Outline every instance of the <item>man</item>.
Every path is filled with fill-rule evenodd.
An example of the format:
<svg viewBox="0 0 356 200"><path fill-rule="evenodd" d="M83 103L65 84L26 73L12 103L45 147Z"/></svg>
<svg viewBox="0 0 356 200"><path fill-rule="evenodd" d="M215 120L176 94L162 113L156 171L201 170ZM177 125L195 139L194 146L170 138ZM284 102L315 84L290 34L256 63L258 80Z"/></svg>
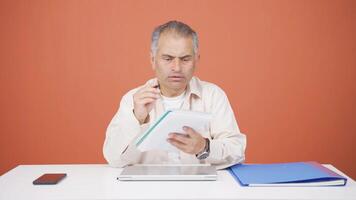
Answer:
<svg viewBox="0 0 356 200"><path fill-rule="evenodd" d="M202 81L192 75L199 60L198 39L196 32L183 22L171 21L156 28L152 34L151 51L151 63L157 77L150 80L144 85L134 89L125 94L121 100L120 107L107 129L105 142L103 148L104 156L110 165L120 167L132 164L143 163L157 164L174 163L190 164L203 163L210 163L220 169L244 161L246 142L245 136L240 132L227 97L223 90L214 84ZM164 111L171 109L177 109L197 111L211 113L213 116L208 133L199 133L189 127L182 127L186 134L172 133L168 135L167 142L176 147L179 151L177 155L165 151L155 150L140 152L134 144L135 139L141 135Z"/></svg>

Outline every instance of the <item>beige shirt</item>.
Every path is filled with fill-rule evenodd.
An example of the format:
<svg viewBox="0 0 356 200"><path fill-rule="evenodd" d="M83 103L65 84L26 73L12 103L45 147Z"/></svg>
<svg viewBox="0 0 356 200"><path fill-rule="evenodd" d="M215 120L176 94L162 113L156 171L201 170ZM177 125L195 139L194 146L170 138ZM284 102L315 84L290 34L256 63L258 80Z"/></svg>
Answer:
<svg viewBox="0 0 356 200"><path fill-rule="evenodd" d="M210 123L209 131L200 134L210 139L210 154L208 158L203 160L198 160L195 155L187 154L179 150L179 156L173 157L166 151L154 150L144 152L140 152L134 144L134 141L149 127L150 123L155 121L165 110L161 99L157 99L153 108L150 114L150 120L147 124L140 125L133 112L133 95L140 87L134 89L125 94L122 98L118 112L115 115L107 128L106 137L103 149L104 156L110 165L116 167L123 167L127 165L142 163L147 164L164 164L177 163L177 158L181 164L188 164L209 163L216 166L219 169L225 168L237 163L243 162L245 158L246 138L244 134L240 133L234 114L227 97L223 90L214 84L202 81L195 77L193 77L188 85L181 109L211 113L214 116ZM152 82L157 82L157 79L151 79L146 84Z"/></svg>

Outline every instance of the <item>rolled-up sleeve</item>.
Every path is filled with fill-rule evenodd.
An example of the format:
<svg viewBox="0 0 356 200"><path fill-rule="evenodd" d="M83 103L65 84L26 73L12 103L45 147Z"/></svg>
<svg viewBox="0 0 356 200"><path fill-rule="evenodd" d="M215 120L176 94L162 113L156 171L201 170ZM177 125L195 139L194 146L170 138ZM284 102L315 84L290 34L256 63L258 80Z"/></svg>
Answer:
<svg viewBox="0 0 356 200"><path fill-rule="evenodd" d="M245 158L246 140L246 136L240 132L238 125L236 121L235 116L228 99L224 91L217 87L212 95L212 102L211 102L213 118L210 128L210 134L211 138L210 143L210 155L206 161L214 165L219 169L225 168L235 164L243 162Z"/></svg>
<svg viewBox="0 0 356 200"><path fill-rule="evenodd" d="M134 164L139 162L141 152L139 152L133 143L135 139L142 131L147 125L140 125L133 112L133 95L132 95L134 91L131 91L124 95L120 103L119 109L111 121L106 131L106 136L103 148L103 153L105 158L109 164L114 167L123 167L130 164Z"/></svg>

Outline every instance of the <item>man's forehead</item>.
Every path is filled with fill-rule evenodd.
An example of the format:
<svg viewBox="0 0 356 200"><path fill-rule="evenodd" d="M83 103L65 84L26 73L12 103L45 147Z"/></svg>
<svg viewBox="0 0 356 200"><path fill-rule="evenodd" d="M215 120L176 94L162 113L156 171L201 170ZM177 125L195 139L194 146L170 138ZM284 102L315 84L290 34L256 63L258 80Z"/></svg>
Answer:
<svg viewBox="0 0 356 200"><path fill-rule="evenodd" d="M194 49L193 41L191 37L185 37L173 32L169 32L167 33L162 33L158 41L158 50L160 54L165 54L174 56L178 56L193 55L193 47Z"/></svg>

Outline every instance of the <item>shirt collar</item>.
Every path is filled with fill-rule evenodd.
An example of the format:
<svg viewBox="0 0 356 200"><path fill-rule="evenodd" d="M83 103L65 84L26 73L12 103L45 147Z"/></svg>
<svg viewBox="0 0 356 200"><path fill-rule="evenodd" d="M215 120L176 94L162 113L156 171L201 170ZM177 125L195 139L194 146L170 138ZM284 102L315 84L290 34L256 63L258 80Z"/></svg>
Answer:
<svg viewBox="0 0 356 200"><path fill-rule="evenodd" d="M201 98L202 92L202 87L200 81L197 77L193 76L190 81L188 85L187 92L188 95L190 96L192 94L196 95L197 97ZM150 80L147 82L151 82L158 83L157 78L155 78Z"/></svg>
<svg viewBox="0 0 356 200"><path fill-rule="evenodd" d="M189 83L189 85L187 89L188 94L193 94L200 98L201 98L202 90L202 89L199 79L196 77L192 77L192 78Z"/></svg>

